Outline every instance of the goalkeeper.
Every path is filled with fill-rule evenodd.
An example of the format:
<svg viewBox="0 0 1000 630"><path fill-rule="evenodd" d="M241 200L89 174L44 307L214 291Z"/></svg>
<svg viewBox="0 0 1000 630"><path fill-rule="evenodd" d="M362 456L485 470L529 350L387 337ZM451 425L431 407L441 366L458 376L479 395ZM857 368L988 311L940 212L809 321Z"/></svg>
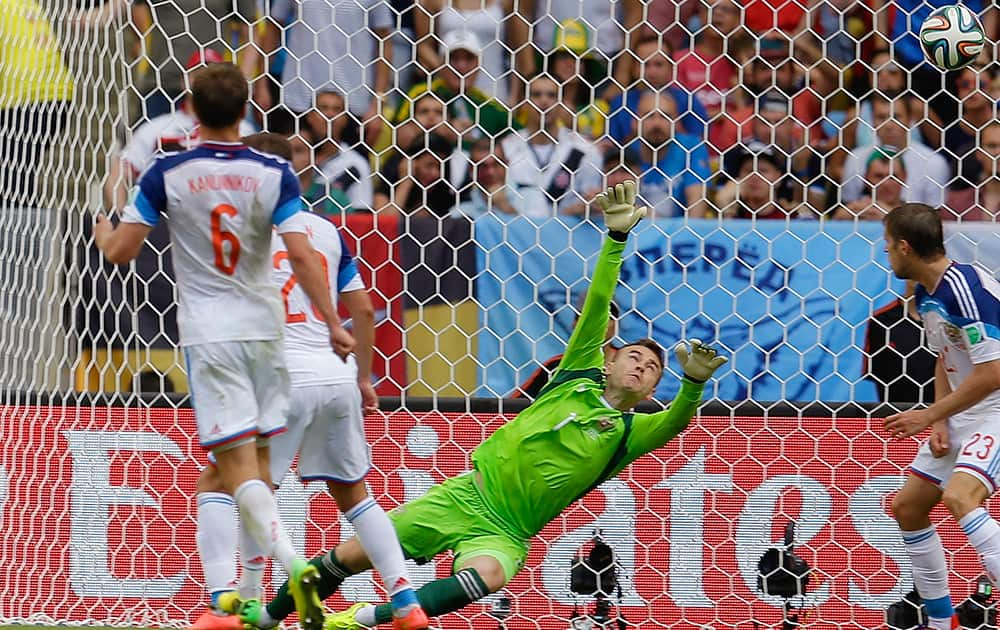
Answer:
<svg viewBox="0 0 1000 630"><path fill-rule="evenodd" d="M650 414L629 412L637 403L650 397L662 376L664 356L653 340L644 340L623 346L605 370L603 348L613 292L617 283L628 233L646 215L646 208L635 208L636 186L630 181L603 192L595 199L603 208L609 233L601 251L581 316L553 377L532 404L499 429L472 453L473 470L431 488L425 495L389 513L405 554L419 561L449 550L454 552L453 576L426 584L416 595L428 616L437 616L460 609L503 587L519 572L528 554L530 540L569 505L624 469L631 461L664 445L687 427L701 402L704 384L727 359L695 339L674 348L684 374L678 394L666 410ZM344 579L372 567L357 538L353 538L310 562L321 572L320 598L332 596ZM326 617L323 630L358 630L393 621L391 604L360 604ZM243 603L239 612L245 623L262 628L272 627L295 610L285 585L265 608L254 600Z"/></svg>

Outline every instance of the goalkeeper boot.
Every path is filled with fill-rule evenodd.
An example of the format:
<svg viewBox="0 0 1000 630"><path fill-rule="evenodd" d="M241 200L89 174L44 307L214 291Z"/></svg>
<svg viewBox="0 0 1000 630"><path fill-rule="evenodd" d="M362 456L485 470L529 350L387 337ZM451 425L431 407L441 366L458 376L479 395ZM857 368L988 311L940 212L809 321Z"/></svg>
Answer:
<svg viewBox="0 0 1000 630"><path fill-rule="evenodd" d="M238 616L231 614L222 614L213 608L209 608L190 626L191 630L243 630L243 623Z"/></svg>
<svg viewBox="0 0 1000 630"><path fill-rule="evenodd" d="M355 619L358 611L370 605L363 602L354 605L344 611L335 613L328 614L323 623L322 630L366 630L366 626L359 623Z"/></svg>
<svg viewBox="0 0 1000 630"><path fill-rule="evenodd" d="M429 626L429 619L420 605L412 605L403 617L393 616L393 630L426 630Z"/></svg>
<svg viewBox="0 0 1000 630"><path fill-rule="evenodd" d="M317 568L301 558L296 558L293 563L291 574L289 578L289 591L293 598L299 618L299 622L303 630L322 630L324 623L324 611L322 603L318 595L318 587L321 578Z"/></svg>

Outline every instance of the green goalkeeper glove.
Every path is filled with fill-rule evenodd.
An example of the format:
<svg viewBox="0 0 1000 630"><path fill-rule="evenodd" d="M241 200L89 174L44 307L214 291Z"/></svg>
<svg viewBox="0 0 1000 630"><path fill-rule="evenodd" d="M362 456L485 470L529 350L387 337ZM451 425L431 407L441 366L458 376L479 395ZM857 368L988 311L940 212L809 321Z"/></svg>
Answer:
<svg viewBox="0 0 1000 630"><path fill-rule="evenodd" d="M727 357L717 355L717 350L703 344L699 339L692 339L686 342L682 341L675 346L674 351L686 377L690 380L701 383L706 382L716 370L728 361ZM690 344L690 351L687 349Z"/></svg>
<svg viewBox="0 0 1000 630"><path fill-rule="evenodd" d="M621 184L616 185L597 195L596 200L604 212L606 225L609 231L627 234L647 213L647 207L636 208L635 203L637 192L637 187L634 181L629 180Z"/></svg>

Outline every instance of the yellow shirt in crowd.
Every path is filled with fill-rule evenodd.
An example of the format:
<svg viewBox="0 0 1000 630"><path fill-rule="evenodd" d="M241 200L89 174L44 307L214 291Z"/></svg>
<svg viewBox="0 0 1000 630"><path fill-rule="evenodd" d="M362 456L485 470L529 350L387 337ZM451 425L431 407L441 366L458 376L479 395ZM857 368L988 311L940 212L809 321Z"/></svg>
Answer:
<svg viewBox="0 0 1000 630"><path fill-rule="evenodd" d="M48 18L38 3L33 0L0 0L0 108L14 108L36 103L72 100L74 85Z"/></svg>

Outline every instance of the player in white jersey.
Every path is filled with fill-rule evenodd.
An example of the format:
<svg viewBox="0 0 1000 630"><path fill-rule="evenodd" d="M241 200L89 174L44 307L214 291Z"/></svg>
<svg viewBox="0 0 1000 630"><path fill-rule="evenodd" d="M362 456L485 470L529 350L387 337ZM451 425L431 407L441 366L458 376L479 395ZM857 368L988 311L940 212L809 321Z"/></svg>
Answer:
<svg viewBox="0 0 1000 630"><path fill-rule="evenodd" d="M304 481L323 481L368 551L392 598L395 630L421 630L427 627L427 618L408 579L404 556L392 525L382 508L368 494L364 480L371 463L361 411L377 411L377 398L371 379L372 354L374 339L374 309L355 262L336 227L326 219L305 212L303 219L307 234L326 273L326 280L334 305L340 298L350 314L358 344L345 362L322 350L328 342L327 326L299 285L288 262L288 250L278 238L272 241L273 282L284 298L285 339L284 348L292 385L287 431L271 439L270 477L276 484L284 479L297 452L299 477ZM251 618L261 628L275 625L259 602L260 588L266 561L256 544L241 531L239 545L243 569L240 579L240 601L228 600L229 611ZM213 539L199 550L208 575L210 566L226 566L226 576L235 577L236 531L231 513L219 508L199 511L199 537ZM291 144L277 134L261 133L244 139L249 146L290 159ZM239 616L203 616L193 630L243 629ZM199 480L200 492L212 496L224 495L214 467L205 467ZM334 564L312 560L319 572L348 572Z"/></svg>
<svg viewBox="0 0 1000 630"><path fill-rule="evenodd" d="M179 298L178 322L201 445L214 456L225 491L236 500L244 527L267 555L277 557L291 576L291 592L305 630L320 630L324 610L315 590L320 572L296 554L280 520L269 480L267 438L284 430L289 384L282 354L282 312L280 295L270 281L272 225L283 240L298 281L328 324L329 341L335 352L346 358L355 342L340 323L326 287L325 276L306 235L297 179L285 161L247 149L240 141L239 126L246 112L249 87L236 65L215 62L196 72L192 81L191 104L201 127L202 144L191 150L158 157L140 179L135 195L116 228L101 214L93 230L96 244L110 262L123 265L137 256L147 235L165 213L168 218ZM222 597L227 591L216 590L212 598Z"/></svg>
<svg viewBox="0 0 1000 630"><path fill-rule="evenodd" d="M1000 577L1000 525L982 506L1000 484L1000 285L989 271L977 266L952 262L946 255L939 211L922 204L906 204L890 212L884 219L886 247L890 264L897 277L917 281L915 298L926 329L929 345L938 355L935 376L935 402L927 409L906 411L885 418L885 427L894 437L910 437L930 428L930 436L921 446L905 483L891 504L912 566L914 581L929 616L928 627L939 630L959 627L948 588L948 570L942 542L929 518L932 508L942 501L968 537L995 585Z"/></svg>

